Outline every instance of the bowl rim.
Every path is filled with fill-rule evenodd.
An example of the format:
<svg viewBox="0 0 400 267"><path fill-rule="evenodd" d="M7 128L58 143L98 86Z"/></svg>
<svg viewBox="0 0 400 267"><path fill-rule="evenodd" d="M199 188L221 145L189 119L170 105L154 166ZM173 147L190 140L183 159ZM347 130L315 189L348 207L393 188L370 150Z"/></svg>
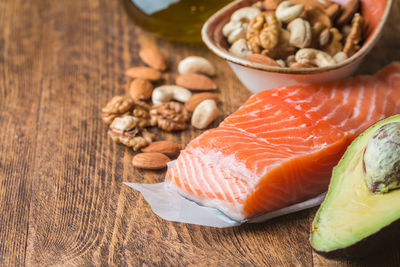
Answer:
<svg viewBox="0 0 400 267"><path fill-rule="evenodd" d="M352 56L344 61L334 65L325 67L303 68L294 69L292 68L271 66L259 63L252 62L246 59L237 57L227 51L224 50L217 46L210 37L208 33L214 34L215 30L214 28L210 33L210 27L215 21L221 17L234 6L240 6L241 3L250 0L236 0L222 8L212 15L204 24L201 31L202 40L211 51L218 56L230 62L253 69L270 72L290 74L307 74L320 73L341 68L346 66L360 59L368 53L377 42L382 32L382 30L388 18L392 4L392 0L387 0L383 14L377 27L369 41L365 44ZM257 1L251 0L249 2L255 2Z"/></svg>

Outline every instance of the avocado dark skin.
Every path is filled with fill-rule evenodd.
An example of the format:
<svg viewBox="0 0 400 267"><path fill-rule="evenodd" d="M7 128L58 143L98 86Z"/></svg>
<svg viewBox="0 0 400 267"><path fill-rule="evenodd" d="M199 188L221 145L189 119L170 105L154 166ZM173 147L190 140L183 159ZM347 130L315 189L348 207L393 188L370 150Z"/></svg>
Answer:
<svg viewBox="0 0 400 267"><path fill-rule="evenodd" d="M366 257L373 257L380 256L381 251L391 250L398 247L398 241L400 238L400 220L396 220L398 221L393 222L379 231L371 235L348 247L343 248L327 252L319 251L314 248L314 251L323 256L330 259L354 259ZM310 240L311 243L311 237Z"/></svg>

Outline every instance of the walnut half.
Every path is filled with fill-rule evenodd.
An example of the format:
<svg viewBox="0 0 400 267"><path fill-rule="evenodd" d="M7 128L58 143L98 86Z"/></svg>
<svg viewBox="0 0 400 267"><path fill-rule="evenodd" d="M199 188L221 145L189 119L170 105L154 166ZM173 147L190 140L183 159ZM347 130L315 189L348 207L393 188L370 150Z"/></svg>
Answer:
<svg viewBox="0 0 400 267"><path fill-rule="evenodd" d="M188 112L181 103L174 102L167 102L167 103L155 106L150 110L150 114L151 118L150 123L153 126L157 126L162 129L167 131L182 130L187 129L187 121L189 120L190 116Z"/></svg>
<svg viewBox="0 0 400 267"><path fill-rule="evenodd" d="M140 121L138 118L128 115L122 117L118 117L114 119L110 126L110 131L109 129L108 134L112 139L113 141L121 143L129 147L132 147L136 151L143 147L148 145L155 139L154 135L145 130L141 130L141 128L139 125Z"/></svg>
<svg viewBox="0 0 400 267"><path fill-rule="evenodd" d="M251 20L247 28L246 38L249 46L254 53L260 53L264 49L271 50L278 45L279 40L279 36L281 28L280 24L273 12L263 12Z"/></svg>
<svg viewBox="0 0 400 267"><path fill-rule="evenodd" d="M108 102L104 108L102 108L102 120L107 124L111 124L114 119L119 116L131 110L134 106L134 102L130 97L126 96L115 96Z"/></svg>

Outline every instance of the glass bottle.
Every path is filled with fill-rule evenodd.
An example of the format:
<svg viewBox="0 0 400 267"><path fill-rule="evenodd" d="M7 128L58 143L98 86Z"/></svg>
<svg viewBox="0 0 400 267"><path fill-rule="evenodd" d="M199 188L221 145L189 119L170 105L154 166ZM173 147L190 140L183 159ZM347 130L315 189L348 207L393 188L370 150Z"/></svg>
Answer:
<svg viewBox="0 0 400 267"><path fill-rule="evenodd" d="M200 42L201 40L200 31L203 24L212 14L233 0L122 0L129 15L136 23L145 29L156 34L171 40L187 42Z"/></svg>

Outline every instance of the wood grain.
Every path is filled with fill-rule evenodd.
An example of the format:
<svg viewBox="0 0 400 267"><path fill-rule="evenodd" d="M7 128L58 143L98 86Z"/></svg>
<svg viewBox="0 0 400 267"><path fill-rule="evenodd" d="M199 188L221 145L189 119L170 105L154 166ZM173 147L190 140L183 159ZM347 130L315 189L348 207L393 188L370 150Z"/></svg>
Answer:
<svg viewBox="0 0 400 267"><path fill-rule="evenodd" d="M381 255L358 261L328 261L312 251L308 241L308 231L316 209L307 210L263 223L227 229L217 229L164 221L155 215L140 194L123 185L122 182L142 182L151 183L163 181L164 172L138 170L131 166L132 151L111 141L106 134L107 127L100 120L100 108L115 94L124 94L128 80L123 73L128 67L143 65L138 56L140 46L157 46L169 59L169 70L165 76L165 83L173 83L176 77L177 62L187 56L198 55L206 57L217 67L218 73L215 80L219 87L218 93L223 101L222 114L214 126L243 103L250 94L240 83L225 62L213 55L201 44L184 44L165 41L144 32L133 24L125 13L121 1L94 0L90 1L61 1L41 0L33 1L0 1L0 156L0 266L252 266L362 266L368 263L396 266L400 264L400 252L399 248L386 252L382 261ZM395 1L390 20L380 41L366 59L358 73L372 73L394 60L400 60L400 3ZM174 135L154 130L161 140L170 140L185 144L202 132L191 129Z"/></svg>

